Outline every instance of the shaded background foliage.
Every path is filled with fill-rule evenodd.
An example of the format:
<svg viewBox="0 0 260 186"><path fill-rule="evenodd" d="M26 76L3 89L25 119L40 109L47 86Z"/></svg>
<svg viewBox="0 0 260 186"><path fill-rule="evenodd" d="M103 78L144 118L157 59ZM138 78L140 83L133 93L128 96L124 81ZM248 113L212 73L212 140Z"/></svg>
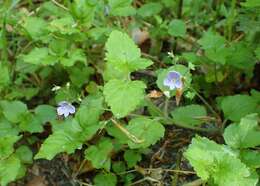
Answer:
<svg viewBox="0 0 260 186"><path fill-rule="evenodd" d="M40 1L28 0L5 0L0 2L0 177L0 185L6 185L27 175L18 185L30 184L36 175L44 184L73 185L165 185L202 184L226 186L249 185L257 185L260 165L258 113L260 113L259 73L260 47L260 5L258 0L230 0L159 0L59 0ZM44 164L48 159L58 166L50 164L49 169L65 170L68 181L56 181L50 178L51 173L43 173ZM66 101L77 109L67 117L58 116L56 109L60 101ZM177 73L180 86L169 86L164 83L171 73ZM38 175L31 173L38 169ZM62 160L65 166L59 165ZM56 174L57 178L64 174Z"/></svg>

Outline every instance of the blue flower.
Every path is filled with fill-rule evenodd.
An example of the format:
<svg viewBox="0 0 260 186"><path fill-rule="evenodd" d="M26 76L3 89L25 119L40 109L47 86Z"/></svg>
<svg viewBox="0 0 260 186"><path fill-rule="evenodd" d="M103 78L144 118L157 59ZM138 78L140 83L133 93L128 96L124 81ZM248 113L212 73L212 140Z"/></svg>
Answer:
<svg viewBox="0 0 260 186"><path fill-rule="evenodd" d="M65 115L63 116L65 117L69 116L69 114L74 114L75 112L75 107L73 105L66 101L63 101L59 103L57 108L57 112L59 116Z"/></svg>
<svg viewBox="0 0 260 186"><path fill-rule="evenodd" d="M168 88L171 90L178 89L182 89L183 86L181 74L179 72L175 71L170 71L167 75L163 82L164 86L170 87Z"/></svg>

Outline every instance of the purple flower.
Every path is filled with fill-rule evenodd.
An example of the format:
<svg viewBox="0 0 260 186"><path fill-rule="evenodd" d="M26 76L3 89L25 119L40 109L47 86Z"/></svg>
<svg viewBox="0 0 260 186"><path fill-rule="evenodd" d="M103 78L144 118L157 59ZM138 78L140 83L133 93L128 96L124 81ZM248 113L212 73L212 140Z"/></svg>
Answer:
<svg viewBox="0 0 260 186"><path fill-rule="evenodd" d="M179 72L175 71L170 71L167 75L163 82L164 86L170 87L169 88L170 90L179 89L180 89L184 86L183 85L181 77L181 74Z"/></svg>
<svg viewBox="0 0 260 186"><path fill-rule="evenodd" d="M57 108L57 112L59 116L65 115L63 116L65 117L69 116L69 114L74 114L75 112L75 107L73 105L66 101L63 101L59 103Z"/></svg>

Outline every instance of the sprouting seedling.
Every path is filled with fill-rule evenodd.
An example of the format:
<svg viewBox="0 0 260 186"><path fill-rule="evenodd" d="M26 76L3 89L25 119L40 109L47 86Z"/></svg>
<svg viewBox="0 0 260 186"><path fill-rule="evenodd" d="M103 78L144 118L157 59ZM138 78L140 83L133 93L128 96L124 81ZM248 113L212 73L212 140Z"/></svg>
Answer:
<svg viewBox="0 0 260 186"><path fill-rule="evenodd" d="M61 101L63 102L59 102L57 109L57 112L59 116L63 116L62 115L65 117L68 117L70 113L71 114L74 114L76 109L75 108L72 104L66 101Z"/></svg>

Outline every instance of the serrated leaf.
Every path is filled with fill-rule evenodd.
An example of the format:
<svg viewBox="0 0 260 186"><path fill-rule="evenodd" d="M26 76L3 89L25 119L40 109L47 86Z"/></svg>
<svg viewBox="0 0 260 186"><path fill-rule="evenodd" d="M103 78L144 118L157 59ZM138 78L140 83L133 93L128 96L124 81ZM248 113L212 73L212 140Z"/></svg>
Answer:
<svg viewBox="0 0 260 186"><path fill-rule="evenodd" d="M142 148L146 148L154 144L164 136L165 129L164 129L163 125L156 121L142 117L138 118L135 118L131 120L130 121L126 128L127 130L137 138L142 141L144 142L140 143L136 143L130 140L129 138L128 143L128 144L131 149Z"/></svg>
<svg viewBox="0 0 260 186"><path fill-rule="evenodd" d="M114 174L110 173L101 173L97 175L94 179L95 186L116 186L117 181L117 177Z"/></svg>
<svg viewBox="0 0 260 186"><path fill-rule="evenodd" d="M134 15L135 13L135 9L131 6L132 0L108 0L108 4L110 8L110 12L109 13L114 16L127 16Z"/></svg>
<svg viewBox="0 0 260 186"><path fill-rule="evenodd" d="M243 117L247 115L247 114L254 113L257 111L257 104L255 100L251 97L247 95L239 95L239 94L237 95L224 97L221 101L220 106L224 113L225 117L226 118L237 122Z"/></svg>
<svg viewBox="0 0 260 186"><path fill-rule="evenodd" d="M242 2L241 5L247 7L251 8L260 7L260 3L259 0L247 0L246 2Z"/></svg>
<svg viewBox="0 0 260 186"><path fill-rule="evenodd" d="M137 163L137 162L141 161L142 158L140 153L137 152L133 150L126 150L124 154L124 158L127 163L127 167L130 168L134 167Z"/></svg>
<svg viewBox="0 0 260 186"><path fill-rule="evenodd" d="M232 43L231 47L230 48L230 52L228 53L226 63L231 66L235 67L242 70L251 69L253 69L257 61L256 59L255 61L253 50L250 46L246 45L247 44L243 42L240 42L236 43Z"/></svg>
<svg viewBox="0 0 260 186"><path fill-rule="evenodd" d="M112 137L116 138L116 141L121 144L126 144L128 140L128 137L117 127L111 122L109 122L106 126L106 130L110 136L114 136ZM123 127L125 127L125 125L123 124L120 125Z"/></svg>
<svg viewBox="0 0 260 186"><path fill-rule="evenodd" d="M40 119L36 117L31 113L27 112L29 113L27 113L23 115L19 124L19 127L21 131L26 131L32 133L38 133L43 131L43 127Z"/></svg>
<svg viewBox="0 0 260 186"><path fill-rule="evenodd" d="M218 33L214 33L213 31L208 31L204 33L201 39L198 40L198 42L202 47L205 50L210 49L221 48L225 46L225 39L224 37L219 35Z"/></svg>
<svg viewBox="0 0 260 186"><path fill-rule="evenodd" d="M12 135L10 136L14 136L18 135L19 131L17 127L15 126L17 125L12 125L9 121L4 118L1 118L0 116L0 138L5 136Z"/></svg>
<svg viewBox="0 0 260 186"><path fill-rule="evenodd" d="M190 163L194 168L198 176L202 178L202 180L213 182L217 185L226 186L242 186L246 185L255 186L258 180L255 176L253 172L250 172L250 169L238 159L237 155L232 150L227 147L223 145L216 144L215 142L203 137L196 136L198 137L193 138L192 143L184 154L184 156L188 159Z"/></svg>
<svg viewBox="0 0 260 186"><path fill-rule="evenodd" d="M205 51L206 56L213 61L217 63L224 64L226 63L226 56L230 53L229 49L225 47L225 38L221 36L217 33L215 33L212 31L208 31L204 33L202 38L198 40L198 42L202 47Z"/></svg>
<svg viewBox="0 0 260 186"><path fill-rule="evenodd" d="M253 88L250 92L251 95L254 100L255 98L255 100L259 105L260 103L260 91L258 91L254 89ZM260 109L259 111L258 114L260 111Z"/></svg>
<svg viewBox="0 0 260 186"><path fill-rule="evenodd" d="M31 150L28 146L24 145L20 146L19 148L17 148L15 153L20 160L23 164L31 164L33 161L33 154Z"/></svg>
<svg viewBox="0 0 260 186"><path fill-rule="evenodd" d="M35 40L39 40L42 37L47 34L47 29L46 29L48 24L47 23L45 20L39 17L34 17L28 16L26 19L24 24L23 25L23 26L28 33L31 37L31 38Z"/></svg>
<svg viewBox="0 0 260 186"><path fill-rule="evenodd" d="M186 33L186 26L184 21L176 19L172 20L169 24L168 29L168 33L173 36L178 37L184 37Z"/></svg>
<svg viewBox="0 0 260 186"><path fill-rule="evenodd" d="M43 124L47 122L49 122L56 119L57 115L56 113L56 109L52 106L48 105L39 105L34 109L35 115Z"/></svg>
<svg viewBox="0 0 260 186"><path fill-rule="evenodd" d="M124 117L130 113L132 111L136 109L136 108L144 98L144 91L146 87L146 85L141 81L134 81L114 80L110 80L109 82L105 84L104 89L105 100L111 108L112 111L115 116L115 117L120 118Z"/></svg>
<svg viewBox="0 0 260 186"><path fill-rule="evenodd" d="M69 77L73 85L75 85L75 86L80 88L84 84L88 82L89 80L90 74L91 76L94 72L93 68L89 67L88 67L84 65L85 66L78 67L74 66L73 68L68 69L69 75Z"/></svg>
<svg viewBox="0 0 260 186"><path fill-rule="evenodd" d="M52 39L49 43L49 49L50 53L51 53L55 55L60 56L60 57L65 55L69 46L69 41L65 39L61 39L55 38L56 39Z"/></svg>
<svg viewBox="0 0 260 186"><path fill-rule="evenodd" d="M161 11L163 7L162 7L161 3L150 2L152 3L147 3L142 6L137 10L137 14L142 17L149 17L157 14L161 12L159 11Z"/></svg>
<svg viewBox="0 0 260 186"><path fill-rule="evenodd" d="M53 21L52 20L48 26L48 30L52 32L58 32L59 34L70 35L75 34L81 32L75 27L76 23L71 16L66 16L61 18L55 19Z"/></svg>
<svg viewBox="0 0 260 186"><path fill-rule="evenodd" d="M254 50L254 52L258 61L260 60L260 46L258 47Z"/></svg>
<svg viewBox="0 0 260 186"><path fill-rule="evenodd" d="M54 56L49 55L49 51L48 48L39 48L35 47L37 48L32 49L28 54L24 55L21 56L22 60L26 63L28 63L36 65L52 65L56 63L57 62L57 58Z"/></svg>
<svg viewBox="0 0 260 186"><path fill-rule="evenodd" d="M126 167L124 162L122 161L116 161L118 162L114 162L112 165L112 168L113 172L117 173L121 173L126 171Z"/></svg>
<svg viewBox="0 0 260 186"><path fill-rule="evenodd" d="M99 124L99 119L100 115L104 112L103 105L103 100L104 98L99 94L95 94L97 95L92 95L88 96L82 101L81 105L76 114L76 118L80 125L83 130L82 132L82 136L84 136L84 139L87 140L91 138L97 131L101 126L100 122Z"/></svg>
<svg viewBox="0 0 260 186"><path fill-rule="evenodd" d="M67 57L63 57L61 60L61 64L67 67L71 67L72 66L77 62L81 62L86 63L86 57L83 51L84 50L78 49L74 49L69 51L68 50L68 54Z"/></svg>
<svg viewBox="0 0 260 186"><path fill-rule="evenodd" d="M187 105L189 106L178 107L173 111L171 113L174 123L181 124L181 125L194 126L202 124L205 121L201 120L207 116L206 108L200 105Z"/></svg>
<svg viewBox="0 0 260 186"><path fill-rule="evenodd" d="M71 6L70 9L73 16L77 19L84 23L84 26L90 26L94 18L95 13L96 9L96 7L98 4L99 3L95 0L90 1L86 1L76 0L75 2L74 0L72 4L71 2Z"/></svg>
<svg viewBox="0 0 260 186"><path fill-rule="evenodd" d="M239 124L232 124L228 126L225 130L224 135L225 142L230 146L234 148L249 148L254 147L260 145L260 133L258 125L258 119L257 114L251 114L242 118Z"/></svg>
<svg viewBox="0 0 260 186"><path fill-rule="evenodd" d="M13 153L14 149L13 147L14 143L18 141L21 137L22 136L14 136L8 135L10 136L0 137L0 160L7 158L7 157Z"/></svg>
<svg viewBox="0 0 260 186"><path fill-rule="evenodd" d="M109 71L113 71L118 74L122 74L122 77L127 77L129 73L140 69L143 69L151 65L152 63L150 60L141 58L141 54L140 50L136 45L132 39L126 34L116 30L112 32L111 33L106 43L106 51L107 49L106 58L108 64L109 62L109 66L105 68L113 68Z"/></svg>
<svg viewBox="0 0 260 186"><path fill-rule="evenodd" d="M76 149L80 149L82 145L83 140L81 135L82 129L76 120L72 119L69 119L62 123L59 123L53 126L54 127L54 131L44 142L41 146L40 150L39 151L34 158L39 159L44 158L50 160L57 154L61 152L67 152L68 154L73 153Z"/></svg>
<svg viewBox="0 0 260 186"><path fill-rule="evenodd" d="M91 95L86 97L82 102L77 112L76 117L79 122L79 123L83 129L87 126L91 125L95 125L98 123L100 115L103 113L103 104L104 98L99 94L95 95Z"/></svg>
<svg viewBox="0 0 260 186"><path fill-rule="evenodd" d="M108 172L110 169L111 161L109 156L113 149L113 145L110 139L108 139L104 138L95 145L90 146L89 148L85 150L85 159L89 160L95 168L99 169L102 168L106 169Z"/></svg>
<svg viewBox="0 0 260 186"><path fill-rule="evenodd" d="M2 106L4 116L10 121L14 123L16 123L20 122L23 118L24 115L28 112L27 107L23 102L19 101L1 101L0 104L1 108Z"/></svg>
<svg viewBox="0 0 260 186"><path fill-rule="evenodd" d="M241 151L241 156L240 154L241 158L242 162L243 162L248 166L252 168L260 168L260 152L251 150L245 150Z"/></svg>
<svg viewBox="0 0 260 186"><path fill-rule="evenodd" d="M18 176L21 166L22 166L20 161L18 157L14 154L9 157L9 158L1 160L0 161L0 184L1 186L5 186L12 181L14 181Z"/></svg>

